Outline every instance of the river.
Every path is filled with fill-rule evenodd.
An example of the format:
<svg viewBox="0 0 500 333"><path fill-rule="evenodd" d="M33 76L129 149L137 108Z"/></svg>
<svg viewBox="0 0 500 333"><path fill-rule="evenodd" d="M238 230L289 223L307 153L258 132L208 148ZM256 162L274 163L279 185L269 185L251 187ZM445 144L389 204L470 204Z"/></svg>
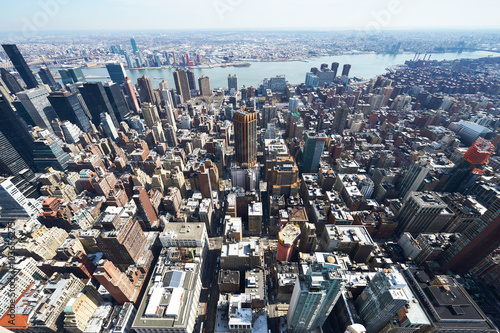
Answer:
<svg viewBox="0 0 500 333"><path fill-rule="evenodd" d="M399 54L395 55L381 54L356 54L352 55L328 56L313 58L302 61L276 62L252 62L250 67L226 67L204 68L192 68L196 78L204 74L210 78L211 89L222 87L227 89L227 75L232 74L238 75L238 87L244 85L258 87L264 78L268 78L284 74L289 84L299 84L305 82L305 74L313 67L320 67L321 63L326 63L330 66L332 62L339 62L339 76L345 63L351 64L350 76L359 76L365 79L369 79L386 72L386 68L393 65L402 64L407 60L412 60L415 54ZM156 89L159 83L165 79L171 87L175 87L172 73L175 69L169 68L160 68L156 69L125 69L134 84L139 76L145 75L151 79L153 85ZM432 54L431 60L447 60L467 58L474 59L491 56L499 56L499 54L485 51L477 51L475 52L451 53ZM106 68L83 69L84 75L108 76ZM89 78L88 81L104 81L110 79L93 79ZM55 73L58 69L52 69Z"/></svg>

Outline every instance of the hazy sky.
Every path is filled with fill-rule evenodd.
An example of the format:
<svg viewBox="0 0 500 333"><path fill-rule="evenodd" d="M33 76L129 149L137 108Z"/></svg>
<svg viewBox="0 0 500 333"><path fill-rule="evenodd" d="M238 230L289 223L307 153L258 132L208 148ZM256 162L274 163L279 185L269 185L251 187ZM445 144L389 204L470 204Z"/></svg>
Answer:
<svg viewBox="0 0 500 333"><path fill-rule="evenodd" d="M372 29L429 28L500 28L498 17L500 10L500 1L494 0L306 0L114 0L3 0L0 6L0 31L85 30L137 30L160 29L216 29L295 28L322 29L326 28L351 29L367 28Z"/></svg>

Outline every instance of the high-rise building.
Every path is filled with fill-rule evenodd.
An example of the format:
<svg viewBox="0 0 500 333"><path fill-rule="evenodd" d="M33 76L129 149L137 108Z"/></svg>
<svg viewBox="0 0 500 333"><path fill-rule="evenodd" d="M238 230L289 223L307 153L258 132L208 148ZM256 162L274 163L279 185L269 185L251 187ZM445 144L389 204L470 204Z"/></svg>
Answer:
<svg viewBox="0 0 500 333"><path fill-rule="evenodd" d="M93 123L97 128L100 124L100 113L108 113L112 120L115 127L120 127L116 117L113 109L101 82L88 82L78 87L78 89L84 100L90 112L92 119L91 119Z"/></svg>
<svg viewBox="0 0 500 333"><path fill-rule="evenodd" d="M327 139L326 135L320 132L320 133L309 131L304 134L304 141L305 141L303 149L302 158L301 173L315 173L319 171L319 165L321 157L323 153L324 146Z"/></svg>
<svg viewBox="0 0 500 333"><path fill-rule="evenodd" d="M324 253L318 253L310 257L300 266L301 270L299 275L296 279L287 315L288 331L292 333L304 333L312 331L322 326L332 310L344 289L345 280L345 268L341 267L338 259L335 255Z"/></svg>
<svg viewBox="0 0 500 333"><path fill-rule="evenodd" d="M14 185L12 181L15 177L11 177L7 178L0 178L0 199L2 210L0 210L0 224L4 226L18 218L30 219L32 217L36 216L40 213L40 209L35 206L31 201L27 199L19 189Z"/></svg>
<svg viewBox="0 0 500 333"><path fill-rule="evenodd" d="M49 86L54 89L58 87L58 84L55 79L52 73L48 67L41 67L38 72L39 76L43 83Z"/></svg>
<svg viewBox="0 0 500 333"><path fill-rule="evenodd" d="M153 87L152 88L151 80L147 77L144 74L143 76L137 79L138 87L139 85L140 94L142 102L154 104L156 104L156 100Z"/></svg>
<svg viewBox="0 0 500 333"><path fill-rule="evenodd" d="M281 262L290 262L292 258L298 242L301 233L300 228L296 225L292 223L288 223L279 233L279 238L277 256L277 260Z"/></svg>
<svg viewBox="0 0 500 333"><path fill-rule="evenodd" d="M462 159L450 173L452 174L443 187L443 190L447 192L462 192L470 186L480 175L484 173L484 166L488 165L489 158L495 150L495 146L490 142L482 138L480 138L472 144L464 155Z"/></svg>
<svg viewBox="0 0 500 333"><path fill-rule="evenodd" d="M149 198L147 191L142 187L136 185L133 189L134 194L132 198L137 206L137 211L138 215L141 219L139 221L144 229L150 230L156 228L158 224L158 218Z"/></svg>
<svg viewBox="0 0 500 333"><path fill-rule="evenodd" d="M123 64L119 63L108 63L110 64L106 64L106 67L110 77L113 82L120 84L122 84L127 76L127 75L123 66Z"/></svg>
<svg viewBox="0 0 500 333"><path fill-rule="evenodd" d="M70 69L63 69L59 70L63 84L63 85L76 83L81 82L86 82L86 79L81 68L74 68Z"/></svg>
<svg viewBox="0 0 500 333"><path fill-rule="evenodd" d="M111 138L113 140L117 140L118 138L118 134L115 126L114 125L110 116L108 113L101 113L100 117L101 121L101 124L107 137Z"/></svg>
<svg viewBox="0 0 500 333"><path fill-rule="evenodd" d="M103 86L111 105L116 116L118 121L124 121L129 118L130 112L126 101L119 83L105 82Z"/></svg>
<svg viewBox="0 0 500 333"><path fill-rule="evenodd" d="M189 88L191 90L196 90L196 82L194 73L189 69L186 72L188 78Z"/></svg>
<svg viewBox="0 0 500 333"><path fill-rule="evenodd" d="M136 53L138 50L135 39L133 38L130 39L130 40L132 48L133 53Z"/></svg>
<svg viewBox="0 0 500 333"><path fill-rule="evenodd" d="M155 105L148 103L143 103L142 106L142 112L147 128L151 128L156 124L161 121L158 112L157 108Z"/></svg>
<svg viewBox="0 0 500 333"><path fill-rule="evenodd" d="M99 263L99 265L93 275L99 282L111 295L115 299L117 303L122 304L129 302L135 303L139 294L139 291L129 279L127 275L119 270L113 263L112 261L103 259Z"/></svg>
<svg viewBox="0 0 500 333"><path fill-rule="evenodd" d="M376 333L406 305L414 299L413 294L409 288L402 274L394 267L383 271L378 271L374 277L370 280L360 296L356 299L355 304L365 324L367 333Z"/></svg>
<svg viewBox="0 0 500 333"><path fill-rule="evenodd" d="M51 122L57 118L56 114L48 99L49 94L45 88L37 88L19 92L17 95L22 105L29 115L35 124L35 125L52 131Z"/></svg>
<svg viewBox="0 0 500 333"><path fill-rule="evenodd" d="M405 198L407 194L414 191L418 191L422 185L427 175L430 170L427 159L422 158L417 161L413 162L405 173L403 178L400 184L400 190L399 197Z"/></svg>
<svg viewBox="0 0 500 333"><path fill-rule="evenodd" d="M20 119L13 109L11 105L4 96L0 95L0 113L2 116L2 121L0 121L0 131L29 166L34 167L33 160L33 147L34 149L33 139L25 122Z"/></svg>
<svg viewBox="0 0 500 333"><path fill-rule="evenodd" d="M55 111L58 117L62 121L67 120L76 125L85 132L91 132L93 129L89 117L91 117L90 113L81 96L77 92L73 93L63 90L64 91L53 92L49 94L48 99Z"/></svg>
<svg viewBox="0 0 500 333"><path fill-rule="evenodd" d="M410 192L407 197L397 216L397 219L399 223L396 233L400 235L404 232L408 232L416 237L419 233L426 232L433 228L433 224L436 223L441 224L440 220L441 216L447 207L446 203L437 195L433 192Z"/></svg>
<svg viewBox="0 0 500 333"><path fill-rule="evenodd" d="M178 68L174 71L173 75L177 93L179 95L182 97L183 102L188 102L191 98L189 83L187 72L180 68Z"/></svg>
<svg viewBox="0 0 500 333"><path fill-rule="evenodd" d="M25 160L21 157L16 149L6 137L0 129L0 173L4 175L11 175L13 176L18 174L24 170L28 170L28 172L32 174L32 172Z"/></svg>
<svg viewBox="0 0 500 333"><path fill-rule="evenodd" d="M246 109L241 109L234 112L233 118L235 141L235 160L240 164L247 164L250 166L257 162L257 111Z"/></svg>
<svg viewBox="0 0 500 333"><path fill-rule="evenodd" d="M203 96L211 96L212 93L211 90L209 77L202 75L198 80L200 91L200 95Z"/></svg>
<svg viewBox="0 0 500 333"><path fill-rule="evenodd" d="M349 64L344 64L342 72L342 76L349 76L350 68L351 70L351 65Z"/></svg>
<svg viewBox="0 0 500 333"><path fill-rule="evenodd" d="M131 78L126 77L124 81L124 89L125 87L126 94L129 99L129 108L133 110L136 114L138 114L140 110L139 102L137 100L135 89L130 79Z"/></svg>
<svg viewBox="0 0 500 333"><path fill-rule="evenodd" d="M4 68L0 68L0 77L1 79L4 83L11 94L15 94L19 92L24 90L23 88L17 79L5 69Z"/></svg>
<svg viewBox="0 0 500 333"><path fill-rule="evenodd" d="M15 44L1 44L4 50L8 56L18 72L25 83L28 89L36 88L38 86L38 82L30 69L24 58Z"/></svg>
<svg viewBox="0 0 500 333"><path fill-rule="evenodd" d="M45 168L50 167L57 170L63 171L67 168L70 157L57 143L50 138L43 138L35 140L34 145L34 162L36 167L41 171L45 170Z"/></svg>
<svg viewBox="0 0 500 333"><path fill-rule="evenodd" d="M236 74L232 76L230 75L228 75L228 91L229 89L230 93L233 88L235 92L236 91L238 90L238 79Z"/></svg>
<svg viewBox="0 0 500 333"><path fill-rule="evenodd" d="M336 78L338 70L339 66L339 63L337 62L332 62L331 67L331 71L334 72L334 75Z"/></svg>
<svg viewBox="0 0 500 333"><path fill-rule="evenodd" d="M350 111L349 107L345 104L336 108L335 114L332 126L332 131L337 134L342 134L343 130L345 129L347 117L348 116Z"/></svg>

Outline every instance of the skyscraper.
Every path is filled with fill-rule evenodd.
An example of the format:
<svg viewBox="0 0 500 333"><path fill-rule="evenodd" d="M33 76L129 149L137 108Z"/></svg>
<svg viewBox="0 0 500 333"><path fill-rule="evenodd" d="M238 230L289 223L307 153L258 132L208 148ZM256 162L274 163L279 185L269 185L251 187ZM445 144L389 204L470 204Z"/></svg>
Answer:
<svg viewBox="0 0 500 333"><path fill-rule="evenodd" d="M138 51L135 39L133 38L130 39L130 40L132 48L133 53L136 53Z"/></svg>
<svg viewBox="0 0 500 333"><path fill-rule="evenodd" d="M32 172L25 160L21 157L16 149L6 137L0 129L0 173L4 175L10 175L14 176L18 174L24 170L29 170L32 174Z"/></svg>
<svg viewBox="0 0 500 333"><path fill-rule="evenodd" d="M81 82L86 82L86 79L81 68L74 68L70 69L60 69L59 72L60 73L63 84L63 85Z"/></svg>
<svg viewBox="0 0 500 333"><path fill-rule="evenodd" d="M194 73L189 69L186 72L188 78L189 88L191 90L196 90L196 82Z"/></svg>
<svg viewBox="0 0 500 333"><path fill-rule="evenodd" d="M342 134L343 130L345 129L347 117L350 111L349 107L345 104L343 104L343 105L336 108L335 114L332 126L332 131L337 134Z"/></svg>
<svg viewBox="0 0 500 333"><path fill-rule="evenodd" d="M137 206L137 211L139 218L140 216L140 221L144 229L150 230L157 227L158 222L158 218L149 198L148 194L144 188L136 185L133 189L134 194L132 198Z"/></svg>
<svg viewBox="0 0 500 333"><path fill-rule="evenodd" d="M126 101L119 83L105 82L103 86L112 108L119 122L124 121L129 117L130 111L127 105Z"/></svg>
<svg viewBox="0 0 500 333"><path fill-rule="evenodd" d="M5 98L4 96L0 95L0 113L2 116L2 121L0 121L0 130L10 143L29 166L34 167L33 158L33 147L34 149L33 139L25 122L16 114L11 105Z"/></svg>
<svg viewBox="0 0 500 333"><path fill-rule="evenodd" d="M34 162L37 168L41 171L45 170L45 168L50 167L54 168L56 170L64 171L67 167L70 157L57 143L53 141L49 138L43 138L34 141Z"/></svg>
<svg viewBox="0 0 500 333"><path fill-rule="evenodd" d="M136 114L138 114L140 109L139 103L138 103L136 94L135 89L130 79L131 78L126 77L124 81L124 86L127 97L128 95L129 103L129 108L133 110Z"/></svg>
<svg viewBox="0 0 500 333"><path fill-rule="evenodd" d="M324 146L327 139L326 135L320 131L320 133L309 131L304 134L304 142L305 140L302 157L301 173L314 173L318 172L320 160L322 155Z"/></svg>
<svg viewBox="0 0 500 333"><path fill-rule="evenodd" d="M231 91L231 89L235 89L233 90L236 91L238 90L238 79L236 74L232 76L230 75L228 75L228 90Z"/></svg>
<svg viewBox="0 0 500 333"><path fill-rule="evenodd" d="M20 52L15 44L2 44L2 46L8 56L18 72L25 83L28 89L36 88L38 86L38 82L27 64L24 58Z"/></svg>
<svg viewBox="0 0 500 333"><path fill-rule="evenodd" d="M335 255L324 253L317 253L298 266L302 269L299 275L296 279L287 315L288 329L289 333L303 333L310 332L322 326L332 310L340 296L344 287L346 281L345 276L345 268L340 266L338 259Z"/></svg>
<svg viewBox="0 0 500 333"><path fill-rule="evenodd" d="M179 68L178 67L174 73L173 73L177 94L181 96L183 100L183 102L188 102L191 98L191 97L188 78L187 74L183 69Z"/></svg>
<svg viewBox="0 0 500 333"><path fill-rule="evenodd" d="M115 299L118 304L123 304L126 302L130 302L134 303L137 299L139 292L134 286L126 274L122 272L114 265L112 261L102 259L99 263L99 265L93 275L99 282L111 295Z"/></svg>
<svg viewBox="0 0 500 333"><path fill-rule="evenodd" d="M100 125L100 113L108 113L112 120L115 127L120 127L116 117L113 109L101 82L88 82L78 87L78 88L90 112L92 119L93 124L97 127Z"/></svg>
<svg viewBox="0 0 500 333"><path fill-rule="evenodd" d="M426 232L433 224L447 206L445 202L433 192L410 192L407 196L407 198L400 210L397 216L397 219L399 223L396 233L399 235L404 232L408 232L415 236L422 232Z"/></svg>
<svg viewBox="0 0 500 333"><path fill-rule="evenodd" d="M338 70L339 66L339 63L337 62L333 62L331 65L331 71L334 72L334 75L336 78Z"/></svg>
<svg viewBox="0 0 500 333"><path fill-rule="evenodd" d="M495 150L495 146L490 142L480 137L477 141L472 144L464 155L461 161L451 172L451 176L444 185L443 190L447 192L462 192L474 182L480 175L484 173L483 168L488 164L489 158Z"/></svg>
<svg viewBox="0 0 500 333"><path fill-rule="evenodd" d="M349 76L350 68L351 70L351 65L349 64L344 64L342 74L342 76Z"/></svg>
<svg viewBox="0 0 500 333"><path fill-rule="evenodd" d="M0 68L0 73L2 81L3 81L10 92L11 94L15 94L19 92L24 90L16 78L5 69L4 68Z"/></svg>
<svg viewBox="0 0 500 333"><path fill-rule="evenodd" d="M301 232L299 227L292 223L288 223L279 233L279 238L277 256L277 260L281 262L287 262L291 261L293 255L299 239Z"/></svg>
<svg viewBox="0 0 500 333"><path fill-rule="evenodd" d="M137 82L139 87L140 93L141 98L142 102L154 104L156 104L156 99L155 97L153 88L150 79L144 75L142 77L138 78Z"/></svg>
<svg viewBox="0 0 500 333"><path fill-rule="evenodd" d="M118 140L118 134L109 114L107 113L102 113L100 116L102 126L106 135L110 138L114 140Z"/></svg>
<svg viewBox="0 0 500 333"><path fill-rule="evenodd" d="M233 117L235 144L235 160L240 164L247 164L250 166L257 162L257 149L256 145L257 139L257 112L249 109L241 109L234 112Z"/></svg>
<svg viewBox="0 0 500 333"><path fill-rule="evenodd" d="M45 88L36 88L24 91L18 93L17 96L25 109L35 124L41 128L45 128L52 131L51 122L57 118L57 116L52 106L47 98L49 94Z"/></svg>
<svg viewBox="0 0 500 333"><path fill-rule="evenodd" d="M55 111L58 117L62 121L67 120L76 125L85 132L90 132L93 130L90 119L90 113L81 96L77 93L73 93L63 90L64 91L53 92L49 94L48 99Z"/></svg>
<svg viewBox="0 0 500 333"><path fill-rule="evenodd" d="M365 324L367 333L376 333L407 304L414 299L413 295L401 273L394 267L383 271L378 271L374 277L370 280L360 296L356 299L355 304Z"/></svg>
<svg viewBox="0 0 500 333"><path fill-rule="evenodd" d="M43 83L51 87L52 88L57 88L58 86L58 84L55 79L52 73L48 67L41 67L38 73Z"/></svg>
<svg viewBox="0 0 500 333"><path fill-rule="evenodd" d="M106 67L110 77L113 82L120 84L122 84L126 77L127 77L123 64L119 63L108 63L110 64L106 64Z"/></svg>
<svg viewBox="0 0 500 333"><path fill-rule="evenodd" d="M147 127L151 129L154 125L161 121L160 120L160 119L157 108L155 105L148 103L143 103L142 106L142 113Z"/></svg>
<svg viewBox="0 0 500 333"><path fill-rule="evenodd" d="M405 198L407 194L413 191L418 191L430 170L427 159L423 158L412 163L409 168L405 173L400 186L400 190L399 197Z"/></svg>
<svg viewBox="0 0 500 333"><path fill-rule="evenodd" d="M198 80L200 92L201 97L202 96L211 96L212 92L211 93L210 82L209 77L202 75Z"/></svg>

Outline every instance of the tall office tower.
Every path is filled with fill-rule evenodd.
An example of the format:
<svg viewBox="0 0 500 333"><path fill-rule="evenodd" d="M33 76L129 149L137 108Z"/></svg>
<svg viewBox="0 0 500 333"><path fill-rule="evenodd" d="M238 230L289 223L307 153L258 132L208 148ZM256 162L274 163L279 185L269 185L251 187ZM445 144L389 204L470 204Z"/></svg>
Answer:
<svg viewBox="0 0 500 333"><path fill-rule="evenodd" d="M101 113L100 117L101 121L101 124L107 137L111 138L113 140L117 140L118 138L118 134L115 126L114 125L110 116L108 113Z"/></svg>
<svg viewBox="0 0 500 333"><path fill-rule="evenodd" d="M500 233L500 201L498 197L494 200L485 213L478 219L472 222L470 226L462 233L460 239L454 243L439 256L437 260L441 265L443 273L450 270L459 274L464 274L470 270L491 253L500 246L500 239L498 236Z"/></svg>
<svg viewBox="0 0 500 333"><path fill-rule="evenodd" d="M38 82L30 69L28 65L15 44L2 44L2 46L8 56L18 72L25 83L28 89L36 88L38 86Z"/></svg>
<svg viewBox="0 0 500 333"><path fill-rule="evenodd" d="M290 111L294 112L298 111L299 105L300 100L298 96L293 96L293 97L289 99L289 107L288 107Z"/></svg>
<svg viewBox="0 0 500 333"><path fill-rule="evenodd" d="M301 233L300 228L296 225L292 223L288 223L279 233L279 239L277 255L277 260L281 262L290 262L296 249L299 238Z"/></svg>
<svg viewBox="0 0 500 333"><path fill-rule="evenodd" d="M112 120L115 127L119 127L119 123L116 118L115 114L102 83L100 82L88 82L81 85L78 89L84 100L89 110L92 117L92 121L95 126L98 127L100 123L100 113L108 113L111 117Z"/></svg>
<svg viewBox="0 0 500 333"><path fill-rule="evenodd" d="M130 57L130 55L127 51L124 56L125 56L125 58L127 65L128 68L133 68L135 67Z"/></svg>
<svg viewBox="0 0 500 333"><path fill-rule="evenodd" d="M212 93L211 90L209 77L202 75L198 80L200 91L200 95L203 96L211 96Z"/></svg>
<svg viewBox="0 0 500 333"><path fill-rule="evenodd" d="M89 117L91 117L88 109L78 93L73 93L63 90L64 91L53 92L49 94L48 99L55 111L59 119L62 121L66 120L78 126L85 132L92 132L93 130Z"/></svg>
<svg viewBox="0 0 500 333"><path fill-rule="evenodd" d="M307 72L306 75L305 83L307 88L314 89L318 88L319 84L319 77L313 73L311 72Z"/></svg>
<svg viewBox="0 0 500 333"><path fill-rule="evenodd" d="M264 105L262 111L262 113L261 120L262 118L261 127L267 127L267 124L271 123L276 117L277 113L277 107L273 105Z"/></svg>
<svg viewBox="0 0 500 333"><path fill-rule="evenodd" d="M336 110L332 126L332 131L337 134L342 134L343 130L345 129L347 117L350 111L349 107L345 104L343 104L343 105L336 108Z"/></svg>
<svg viewBox="0 0 500 333"><path fill-rule="evenodd" d="M72 143L76 144L80 142L79 141L80 136L84 135L84 132L76 125L68 121L63 121L61 124L61 129L64 135L66 142L71 144Z"/></svg>
<svg viewBox="0 0 500 333"><path fill-rule="evenodd" d="M81 68L73 68L71 69L63 69L59 70L63 84L63 85L81 82L86 82L86 79Z"/></svg>
<svg viewBox="0 0 500 333"><path fill-rule="evenodd" d="M472 144L464 155L460 163L455 166L451 173L451 177L447 181L443 187L444 192L462 192L471 185L480 175L484 173L483 168L488 164L489 158L495 150L495 146L490 142L480 137L477 141Z"/></svg>
<svg viewBox="0 0 500 333"><path fill-rule="evenodd" d="M36 207L31 201L26 198L18 188L14 185L12 181L14 177L10 177L8 178L0 178L0 200L2 209L0 211L0 224L3 228L9 223L14 221L15 219L22 218L29 219L40 214L41 210Z"/></svg>
<svg viewBox="0 0 500 333"><path fill-rule="evenodd" d="M132 48L133 53L136 53L138 50L135 39L133 38L130 39L130 40Z"/></svg>
<svg viewBox="0 0 500 333"><path fill-rule="evenodd" d="M20 174L24 169L31 174L33 174L29 166L24 159L23 159L15 148L3 133L0 129L0 173L4 175L12 175L14 176Z"/></svg>
<svg viewBox="0 0 500 333"><path fill-rule="evenodd" d="M301 173L318 173L319 169L320 160L323 153L324 146L327 139L327 136L323 133L319 133L311 131L307 131L304 135L304 141L305 141L303 149L302 158Z"/></svg>
<svg viewBox="0 0 500 333"><path fill-rule="evenodd" d="M405 306L414 299L413 294L409 288L402 274L394 267L382 271L378 271L374 277L370 280L360 296L356 299L355 304L365 324L367 333L376 333Z"/></svg>
<svg viewBox="0 0 500 333"><path fill-rule="evenodd" d="M64 171L67 167L70 157L57 143L50 138L42 138L34 141L34 162L36 167L41 171L45 170L45 168L50 167L54 168L56 170Z"/></svg>
<svg viewBox="0 0 500 333"><path fill-rule="evenodd" d="M167 142L167 143L169 146L170 147L176 147L178 143L176 134L176 130L169 124L168 123L165 127L165 134Z"/></svg>
<svg viewBox="0 0 500 333"><path fill-rule="evenodd" d="M190 70L188 69L186 72L188 79L189 86L190 90L196 90L196 81L194 73Z"/></svg>
<svg viewBox="0 0 500 333"><path fill-rule="evenodd" d="M342 72L342 76L349 76L350 68L351 70L351 65L349 64L344 64Z"/></svg>
<svg viewBox="0 0 500 333"><path fill-rule="evenodd" d="M3 95L0 95L0 113L2 116L2 121L0 121L0 130L3 134L29 166L34 167L33 158L33 147L34 149L33 139L25 122L20 119L8 101Z"/></svg>
<svg viewBox="0 0 500 333"><path fill-rule="evenodd" d="M171 94L171 89L167 90L163 90L161 91L164 101L165 111L167 118L168 123L172 126L174 131L177 131L176 121L175 116L173 110L173 104Z"/></svg>
<svg viewBox="0 0 500 333"><path fill-rule="evenodd" d="M331 71L334 72L334 77L338 76L337 75L338 70L339 66L339 63L337 62L332 62L331 67Z"/></svg>
<svg viewBox="0 0 500 333"><path fill-rule="evenodd" d="M103 86L114 112L119 122L124 121L130 116L130 112L126 101L122 91L119 83L105 82Z"/></svg>
<svg viewBox="0 0 500 333"><path fill-rule="evenodd" d="M235 160L240 164L247 164L250 166L257 162L257 112L249 109L241 109L234 112L233 119L235 142Z"/></svg>
<svg viewBox="0 0 500 333"><path fill-rule="evenodd" d="M147 103L156 104L156 100L153 87L152 88L151 80L147 77L144 74L143 76L137 79L138 86L140 91L141 101Z"/></svg>
<svg viewBox="0 0 500 333"><path fill-rule="evenodd" d="M48 67L41 67L38 73L43 83L51 87L52 88L57 88L58 84L55 79L52 73Z"/></svg>
<svg viewBox="0 0 500 333"><path fill-rule="evenodd" d="M158 112L157 108L155 105L148 103L143 103L142 106L142 113L147 127L151 129L154 125L161 121Z"/></svg>
<svg viewBox="0 0 500 333"><path fill-rule="evenodd" d="M134 186L133 191L134 194L132 198L137 206L137 211L138 215L141 219L139 221L145 230L150 230L156 228L158 225L158 218L154 209L152 205L146 190L142 187L138 186Z"/></svg>
<svg viewBox="0 0 500 333"><path fill-rule="evenodd" d="M287 316L288 330L291 333L304 333L309 332L321 327L329 315L343 291L346 280L345 275L345 269L339 265L339 259L335 255L324 253L317 253L300 265L301 271L296 279Z"/></svg>
<svg viewBox="0 0 500 333"><path fill-rule="evenodd" d="M165 90L169 89L168 82L166 80L162 80L159 84L159 86L160 92L161 90Z"/></svg>
<svg viewBox="0 0 500 333"><path fill-rule="evenodd" d="M52 132L51 122L57 118L56 114L48 99L47 98L49 94L45 88L36 88L17 93L17 95L22 105L29 115L35 124L40 127L48 129Z"/></svg>
<svg viewBox="0 0 500 333"><path fill-rule="evenodd" d="M101 259L97 268L93 275L100 284L109 292L116 302L122 305L126 302L130 302L134 303L137 299L140 290L135 288L133 283L129 279L127 275L119 270L110 260Z"/></svg>
<svg viewBox="0 0 500 333"><path fill-rule="evenodd" d="M110 77L112 81L118 84L122 84L125 79L127 75L123 66L123 64L119 63L108 63L110 64L106 64L106 67Z"/></svg>
<svg viewBox="0 0 500 333"><path fill-rule="evenodd" d="M425 232L431 228L433 228L434 223L440 223L440 216L447 207L446 203L438 196L433 192L410 192L407 197L397 216L397 219L399 223L396 232L399 236L404 232L409 232L415 237L420 233Z"/></svg>
<svg viewBox="0 0 500 333"><path fill-rule="evenodd" d="M235 89L233 90L236 91L238 90L238 79L236 74L232 76L230 75L228 75L228 90L231 91L231 89Z"/></svg>
<svg viewBox="0 0 500 333"><path fill-rule="evenodd" d="M173 75L176 88L177 94L181 96L183 100L183 102L188 102L191 98L187 73L182 69L177 67L176 71L174 71Z"/></svg>
<svg viewBox="0 0 500 333"><path fill-rule="evenodd" d="M10 92L10 94L15 94L19 92L24 90L23 88L16 78L5 69L4 68L0 68L0 77Z"/></svg>
<svg viewBox="0 0 500 333"><path fill-rule="evenodd" d="M140 106L136 95L135 89L130 79L131 78L126 77L124 81L124 85L125 91L128 97L130 102L129 104L129 108L133 110L136 114L138 114L140 110Z"/></svg>
<svg viewBox="0 0 500 333"><path fill-rule="evenodd" d="M400 189L399 196L405 198L410 192L417 191L420 189L430 169L428 166L428 162L426 158L420 158L413 162L405 173L400 185Z"/></svg>

